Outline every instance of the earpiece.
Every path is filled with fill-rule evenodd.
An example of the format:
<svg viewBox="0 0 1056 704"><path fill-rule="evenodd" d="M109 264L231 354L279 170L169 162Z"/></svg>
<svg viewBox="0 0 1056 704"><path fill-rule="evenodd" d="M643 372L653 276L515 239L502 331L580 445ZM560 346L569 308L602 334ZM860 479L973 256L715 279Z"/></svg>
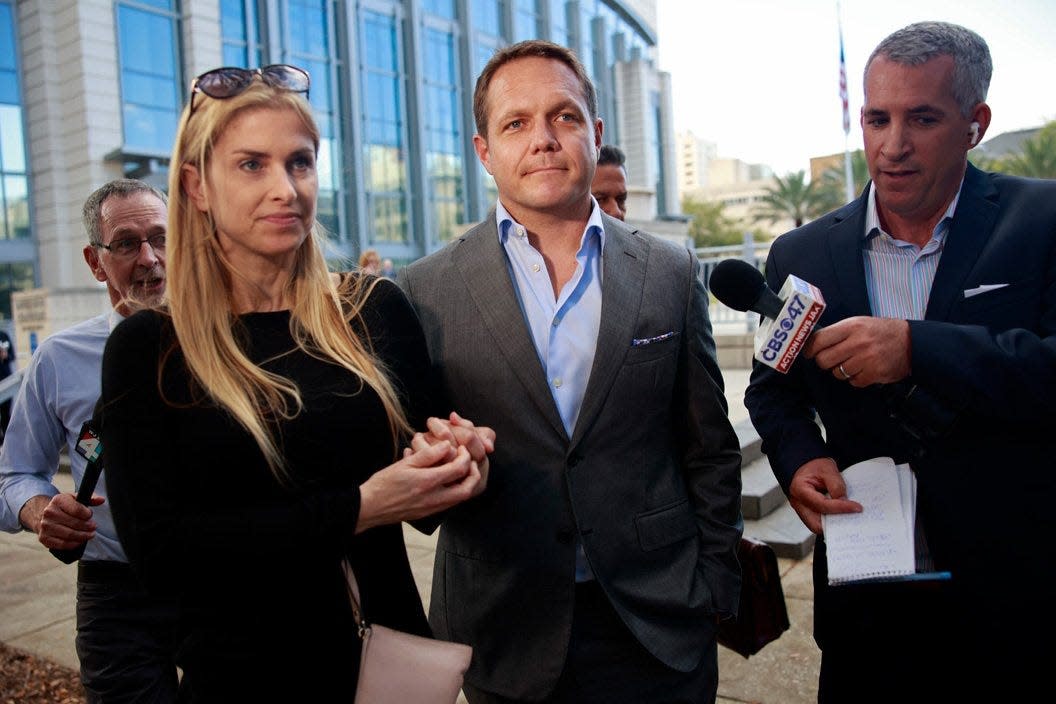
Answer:
<svg viewBox="0 0 1056 704"><path fill-rule="evenodd" d="M980 125L978 122L972 122L970 125L971 142L970 142L973 146L978 142Z"/></svg>

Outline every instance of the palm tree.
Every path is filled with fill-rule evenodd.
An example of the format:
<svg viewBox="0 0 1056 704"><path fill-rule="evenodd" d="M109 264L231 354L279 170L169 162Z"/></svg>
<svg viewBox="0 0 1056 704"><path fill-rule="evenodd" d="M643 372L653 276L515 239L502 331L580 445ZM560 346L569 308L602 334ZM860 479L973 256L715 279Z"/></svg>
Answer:
<svg viewBox="0 0 1056 704"><path fill-rule="evenodd" d="M1056 122L1050 122L1033 137L1023 142L1022 153L1010 156L1000 161L999 165L1002 172L1014 175L1037 178L1056 179Z"/></svg>
<svg viewBox="0 0 1056 704"><path fill-rule="evenodd" d="M829 201L819 183L814 181L807 182L805 171L801 170L797 172L786 174L785 178L774 176L774 184L765 189L766 194L756 207L753 215L757 221L767 220L772 224L785 219L793 220L797 228L806 221L826 212Z"/></svg>
<svg viewBox="0 0 1056 704"><path fill-rule="evenodd" d="M821 188L827 192L827 201L825 211L834 209L846 203L844 167L842 166L826 170L821 177ZM852 176L854 197L862 192L870 177L867 164L863 150L855 150L851 155Z"/></svg>
<svg viewBox="0 0 1056 704"><path fill-rule="evenodd" d="M698 200L690 196L685 196L682 201L682 212L690 217L689 232L693 239L696 247L706 247L738 244L743 241L743 236L735 221L726 215L724 211L724 205L720 202L715 202Z"/></svg>
<svg viewBox="0 0 1056 704"><path fill-rule="evenodd" d="M1048 123L1029 139L1023 141L1019 153L997 158L988 158L984 156L971 156L971 161L981 169L1019 176L1039 178L1056 179L1056 121Z"/></svg>

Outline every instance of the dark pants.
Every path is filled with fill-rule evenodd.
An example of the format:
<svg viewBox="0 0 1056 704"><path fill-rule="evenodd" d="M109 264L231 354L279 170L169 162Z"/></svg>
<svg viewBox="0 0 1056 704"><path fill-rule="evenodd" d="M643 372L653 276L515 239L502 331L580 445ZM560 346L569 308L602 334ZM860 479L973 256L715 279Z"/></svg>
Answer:
<svg viewBox="0 0 1056 704"><path fill-rule="evenodd" d="M599 585L592 581L576 585L576 597L568 657L554 692L544 701L550 704L709 704L715 701L718 681L717 666L717 647L714 640L703 655L701 664L692 672L680 672L667 667L647 651L627 628L608 601ZM468 684L463 689L470 704L516 704L516 700L507 699L478 689Z"/></svg>
<svg viewBox="0 0 1056 704"><path fill-rule="evenodd" d="M81 668L81 677L89 704L126 702L168 704L177 701L178 677L174 662L176 609L173 605L147 596L127 564L107 561L83 561L78 564L76 648Z"/></svg>

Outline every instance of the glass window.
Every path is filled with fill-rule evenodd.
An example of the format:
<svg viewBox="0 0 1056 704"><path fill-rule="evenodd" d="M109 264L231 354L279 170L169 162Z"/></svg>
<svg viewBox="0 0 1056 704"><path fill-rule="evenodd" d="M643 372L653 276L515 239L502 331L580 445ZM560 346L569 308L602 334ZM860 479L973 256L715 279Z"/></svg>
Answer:
<svg viewBox="0 0 1056 704"><path fill-rule="evenodd" d="M0 239L25 239L30 236L28 191L27 178L23 175L5 175L3 177L3 200L5 207L5 231Z"/></svg>
<svg viewBox="0 0 1056 704"><path fill-rule="evenodd" d="M480 0L472 3L473 23L474 30L497 37L502 37L502 7L501 0Z"/></svg>
<svg viewBox="0 0 1056 704"><path fill-rule="evenodd" d="M515 4L513 16L514 25L513 32L513 42L539 37L538 18L538 11L536 0L514 0Z"/></svg>
<svg viewBox="0 0 1056 704"><path fill-rule="evenodd" d="M592 3L584 2L581 6L579 21L576 51L578 57L584 66L588 75L593 78L595 74L593 56L594 52L592 26L594 14L594 8Z"/></svg>
<svg viewBox="0 0 1056 704"><path fill-rule="evenodd" d="M333 45L334 7L332 0L289 0L286 27L288 34L288 61L308 71L311 77L310 101L321 135L317 168L319 186L317 218L329 237L346 240L347 234L342 226L344 221L342 169L334 167L340 163L341 141L337 94L336 77L339 62Z"/></svg>
<svg viewBox="0 0 1056 704"><path fill-rule="evenodd" d="M18 105L0 104L0 168L5 173L15 172L20 173L26 173L26 166L22 124L22 108Z"/></svg>
<svg viewBox="0 0 1056 704"><path fill-rule="evenodd" d="M182 104L178 63L178 17L173 2L156 1L133 5L118 2L117 13L123 116L125 150L164 154L170 153ZM157 10L147 9L144 5L157 8Z"/></svg>
<svg viewBox="0 0 1056 704"><path fill-rule="evenodd" d="M500 48L501 45L497 40L494 44L478 40L473 49L474 57L474 77L479 76L482 72L485 66L495 52Z"/></svg>
<svg viewBox="0 0 1056 704"><path fill-rule="evenodd" d="M289 0L289 14L286 30L289 34L291 47L296 47L295 51L324 57L328 52L328 29L326 19L326 0Z"/></svg>
<svg viewBox="0 0 1056 704"><path fill-rule="evenodd" d="M20 103L14 28L14 23L11 5L4 3L0 5L0 103Z"/></svg>
<svg viewBox="0 0 1056 704"><path fill-rule="evenodd" d="M261 38L267 34L257 23L255 0L220 0L223 64L227 66L256 67L261 66L263 49Z"/></svg>
<svg viewBox="0 0 1056 704"><path fill-rule="evenodd" d="M30 220L27 171L20 84L15 45L15 30L12 4L0 1L0 84L4 85L0 93L0 240L30 238ZM0 302L9 306L9 296L0 290ZM29 269L32 277L32 264Z"/></svg>
<svg viewBox="0 0 1056 704"><path fill-rule="evenodd" d="M496 51L506 43L503 38L502 20L503 10L503 4L501 0L482 0L473 4L474 21L473 32L474 39L472 43L471 54L473 65L473 79L480 74L487 62Z"/></svg>
<svg viewBox="0 0 1056 704"><path fill-rule="evenodd" d="M457 19L455 5L455 0L422 0L422 7L425 12L447 19L453 20Z"/></svg>
<svg viewBox="0 0 1056 704"><path fill-rule="evenodd" d="M363 111L363 163L368 226L370 230L368 241L375 243L409 243L408 202L409 198L405 140L406 122L406 105L403 86L406 78L400 57L399 22L395 16L363 9L360 17L362 102L371 109Z"/></svg>
<svg viewBox="0 0 1056 704"><path fill-rule="evenodd" d="M647 157L649 162L650 173L656 174L656 198L658 215L666 215L666 201L664 173L664 159L662 137L662 130L663 118L660 93L653 91L650 96L652 109L651 122L648 138L649 146Z"/></svg>
<svg viewBox="0 0 1056 704"><path fill-rule="evenodd" d="M463 143L461 129L460 93L457 74L458 56L454 32L427 27L424 34L424 68L426 188L437 240L448 241L464 218Z"/></svg>
<svg viewBox="0 0 1056 704"><path fill-rule="evenodd" d="M571 37L569 36L567 16L567 7L566 0L549 0L550 4L551 41L566 46L571 46Z"/></svg>

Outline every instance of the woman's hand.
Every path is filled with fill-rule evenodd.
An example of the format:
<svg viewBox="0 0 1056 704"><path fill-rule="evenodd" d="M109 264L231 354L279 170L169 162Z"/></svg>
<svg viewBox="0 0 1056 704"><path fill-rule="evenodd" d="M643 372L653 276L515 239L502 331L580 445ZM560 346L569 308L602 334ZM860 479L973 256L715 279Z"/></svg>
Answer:
<svg viewBox="0 0 1056 704"><path fill-rule="evenodd" d="M401 460L377 472L360 486L361 502L356 532L359 533L376 526L418 519L449 508L483 491L481 471L467 449L461 446L455 449L448 442L439 442L406 454Z"/></svg>

